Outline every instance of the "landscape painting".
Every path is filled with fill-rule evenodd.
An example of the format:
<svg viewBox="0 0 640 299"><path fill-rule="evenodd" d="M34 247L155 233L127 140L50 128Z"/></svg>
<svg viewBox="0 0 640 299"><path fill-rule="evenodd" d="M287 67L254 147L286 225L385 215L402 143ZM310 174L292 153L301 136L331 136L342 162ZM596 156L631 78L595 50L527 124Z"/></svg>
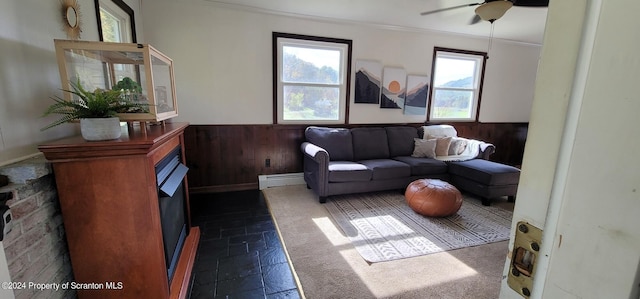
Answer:
<svg viewBox="0 0 640 299"><path fill-rule="evenodd" d="M428 76L409 75L407 77L407 88L405 100L404 113L406 115L426 115L427 100L428 96L429 88Z"/></svg>
<svg viewBox="0 0 640 299"><path fill-rule="evenodd" d="M404 108L404 103L406 92L406 83L407 77L406 72L403 68L385 67L384 69L383 76L382 93L380 103L380 108L385 108L400 109Z"/></svg>
<svg viewBox="0 0 640 299"><path fill-rule="evenodd" d="M361 103L378 104L380 97L380 89L382 73L382 64L376 61L362 60L356 60L355 93L354 103Z"/></svg>

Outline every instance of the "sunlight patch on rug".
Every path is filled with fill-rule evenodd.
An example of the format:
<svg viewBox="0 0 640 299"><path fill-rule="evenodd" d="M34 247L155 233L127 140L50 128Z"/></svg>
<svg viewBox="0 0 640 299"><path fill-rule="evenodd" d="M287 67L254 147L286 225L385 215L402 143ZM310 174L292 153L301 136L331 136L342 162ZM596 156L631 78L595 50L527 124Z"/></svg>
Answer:
<svg viewBox="0 0 640 299"><path fill-rule="evenodd" d="M439 258L440 263L447 265L446 269L430 269L430 271L446 271L447 275L436 275L427 279L408 279L403 281L403 288L396 288L380 287L380 283L376 279L376 271L370 271L370 269L378 267L377 265L384 265L379 263L373 264L368 264L365 268L362 264L367 262L362 260L360 254L356 248L352 246L350 241L329 217L321 217L312 219L317 227L337 250L344 260L351 268L361 281L366 284L371 293L377 298L391 298L409 290L417 290L432 287L437 285L467 278L478 274L477 271L452 255L445 252L441 252ZM387 272L387 269L381 268L379 272ZM399 264L399 268L406 268L403 264ZM410 262L407 260L401 260L400 263Z"/></svg>
<svg viewBox="0 0 640 299"><path fill-rule="evenodd" d="M371 193L334 196L324 205L335 222L365 260L371 263L401 259L467 247L482 245L509 239L512 212L498 207L482 206L476 198L466 198L457 214L442 218L431 218L415 213L406 203L403 195L393 192Z"/></svg>

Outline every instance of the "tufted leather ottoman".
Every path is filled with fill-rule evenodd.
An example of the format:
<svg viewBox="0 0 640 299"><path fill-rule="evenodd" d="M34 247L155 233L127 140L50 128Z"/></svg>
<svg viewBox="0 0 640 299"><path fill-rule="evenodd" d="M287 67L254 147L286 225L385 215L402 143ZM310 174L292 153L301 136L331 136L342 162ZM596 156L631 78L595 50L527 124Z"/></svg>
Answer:
<svg viewBox="0 0 640 299"><path fill-rule="evenodd" d="M460 208L462 204L462 194L452 185L443 181L435 179L421 179L410 183L405 192L405 197L408 204L414 211L424 216L437 217L442 217L455 214Z"/></svg>

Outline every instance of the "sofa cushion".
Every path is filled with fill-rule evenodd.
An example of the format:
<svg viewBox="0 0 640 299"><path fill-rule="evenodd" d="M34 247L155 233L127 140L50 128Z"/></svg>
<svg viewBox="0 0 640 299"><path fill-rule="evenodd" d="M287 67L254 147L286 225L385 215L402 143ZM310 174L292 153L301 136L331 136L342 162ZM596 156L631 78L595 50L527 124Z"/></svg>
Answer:
<svg viewBox="0 0 640 299"><path fill-rule="evenodd" d="M392 159L405 163L409 165L411 170L411 175L425 175L442 174L447 173L448 167L446 163L442 161L434 159L428 158L419 158L408 156L402 156L400 157L395 157Z"/></svg>
<svg viewBox="0 0 640 299"><path fill-rule="evenodd" d="M418 138L418 130L414 127L399 126L397 127L385 127L385 131L386 129L390 157L403 156L410 156L414 149L414 138Z"/></svg>
<svg viewBox="0 0 640 299"><path fill-rule="evenodd" d="M436 154L435 151L437 140L433 139L427 140L418 138L414 138L415 147L413 152L411 155L412 157L421 158L435 158Z"/></svg>
<svg viewBox="0 0 640 299"><path fill-rule="evenodd" d="M353 145L354 161L377 159L384 159L389 158L389 150L386 131L384 128L378 127L374 127L370 128L355 128L351 129Z"/></svg>
<svg viewBox="0 0 640 299"><path fill-rule="evenodd" d="M397 178L404 177L409 177L411 173L410 165L399 161L388 159L372 159L374 160L369 160L357 161L364 165L368 168L372 170L372 180L380 180Z"/></svg>
<svg viewBox="0 0 640 299"><path fill-rule="evenodd" d="M342 182L363 181L367 181L371 180L372 176L372 170L368 168L364 165L359 163L346 161L331 161L328 166L329 174L329 182Z"/></svg>
<svg viewBox="0 0 640 299"><path fill-rule="evenodd" d="M325 149L328 152L330 161L353 161L353 146L351 132L350 130L343 128L334 128L309 126L305 129L305 136L307 141Z"/></svg>
<svg viewBox="0 0 640 299"><path fill-rule="evenodd" d="M457 162L448 162L449 166L449 173L455 175L469 179L482 184L491 186L496 185L503 185L518 184L520 173L519 169L511 166L498 163L481 159L470 160Z"/></svg>

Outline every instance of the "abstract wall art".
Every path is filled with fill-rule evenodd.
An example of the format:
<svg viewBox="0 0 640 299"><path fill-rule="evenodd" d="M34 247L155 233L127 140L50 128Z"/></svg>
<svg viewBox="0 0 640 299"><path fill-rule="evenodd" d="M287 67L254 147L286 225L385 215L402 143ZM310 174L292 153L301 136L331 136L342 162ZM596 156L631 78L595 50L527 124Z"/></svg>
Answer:
<svg viewBox="0 0 640 299"><path fill-rule="evenodd" d="M405 100L404 113L406 115L426 115L427 100L428 96L429 88L429 81L427 76L411 75L407 75L407 88Z"/></svg>
<svg viewBox="0 0 640 299"><path fill-rule="evenodd" d="M356 60L355 87L354 103L361 103L378 104L380 97L380 91L382 72L382 65L379 61L363 60Z"/></svg>
<svg viewBox="0 0 640 299"><path fill-rule="evenodd" d="M404 109L406 90L406 83L407 77L406 72L403 68L391 67L384 67L383 74L382 89L380 103L380 108Z"/></svg>

